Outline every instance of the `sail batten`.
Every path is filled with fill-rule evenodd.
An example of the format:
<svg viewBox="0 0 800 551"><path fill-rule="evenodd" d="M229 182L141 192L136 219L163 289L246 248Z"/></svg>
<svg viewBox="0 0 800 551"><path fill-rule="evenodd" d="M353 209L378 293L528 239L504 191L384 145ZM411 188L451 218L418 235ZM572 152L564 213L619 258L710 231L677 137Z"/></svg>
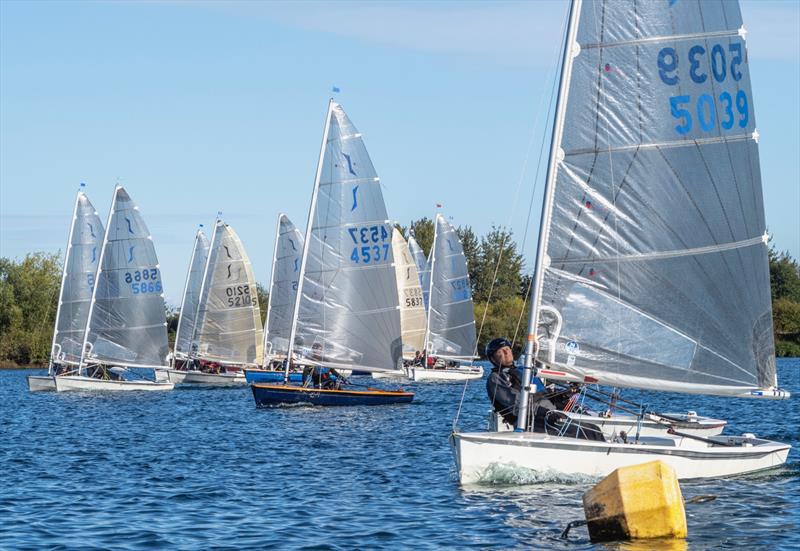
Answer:
<svg viewBox="0 0 800 551"><path fill-rule="evenodd" d="M546 362L574 375L611 385L741 396L776 385L765 225L753 101L741 16L737 2L654 2L634 4L634 17L629 3L600 0L575 2L574 39L567 40L562 87L548 181L549 202L543 216L536 289L537 335Z"/></svg>

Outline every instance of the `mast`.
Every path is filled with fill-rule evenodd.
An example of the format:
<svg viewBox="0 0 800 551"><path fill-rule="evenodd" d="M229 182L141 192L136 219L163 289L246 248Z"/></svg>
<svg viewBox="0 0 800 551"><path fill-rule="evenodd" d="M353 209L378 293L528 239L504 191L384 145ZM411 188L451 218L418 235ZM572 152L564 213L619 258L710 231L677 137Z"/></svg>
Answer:
<svg viewBox="0 0 800 551"><path fill-rule="evenodd" d="M528 398L535 357L537 350L536 339L545 260L548 241L548 231L552 212L555 181L558 165L564 118L574 58L580 51L575 49L578 23L582 0L571 0L568 26L566 30L558 97L551 140L551 144L538 241L534 277L534 292L531 303L521 389L518 398L518 411L516 431L527 431Z"/></svg>
<svg viewBox="0 0 800 551"><path fill-rule="evenodd" d="M86 348L88 344L89 331L91 326L92 315L96 301L96 296L99 285L99 277L103 269L103 263L105 255L106 246L108 242L108 234L111 220L114 214L118 192L123 186L116 184L104 232L103 242L96 272L90 305L87 317L86 328L84 335L83 343L81 349L81 356L78 368L78 376L84 364L84 360L86 356Z"/></svg>
<svg viewBox="0 0 800 551"><path fill-rule="evenodd" d="M276 227L276 234L274 244L272 263L272 268L269 286L269 292L272 293L275 275L277 255L277 249L279 244L280 236L281 220L284 214L280 212ZM267 312L264 324L263 344L264 356L262 367L267 368L269 362L267 353L269 320L273 302L273 298L270 294L269 298Z"/></svg>
<svg viewBox="0 0 800 551"><path fill-rule="evenodd" d="M179 340L181 327L181 322L184 315L184 308L193 265L201 230L197 229L194 245L190 259L190 262L188 267L184 290L180 307L180 313L176 332L174 348L172 359L172 366L174 367L175 358L177 353L177 348Z"/></svg>
<svg viewBox="0 0 800 551"><path fill-rule="evenodd" d="M431 301L433 281L433 270L435 262L435 256L436 244L438 233L438 219L440 215L438 212L434 219L434 237L431 248L430 255L431 259L429 272L428 297L428 305L426 313L426 323L424 343L425 355L425 364L424 368L427 368L428 343L430 332Z"/></svg>
<svg viewBox="0 0 800 551"><path fill-rule="evenodd" d="M214 230L209 247L209 252L206 260L197 306L195 316L195 321L192 333L192 337L190 343L190 349L188 357L192 360L192 348L196 339L200 307L202 303L204 291L206 286L206 281L217 233L217 227L220 221L221 221L219 212L214 225Z"/></svg>
<svg viewBox="0 0 800 551"><path fill-rule="evenodd" d="M327 145L331 117L334 104L334 100L331 98L328 106L319 157L315 177L308 217L304 244L298 282L298 286L293 313L287 353L287 357L285 361L285 371L284 380L288 381L290 366L296 333L297 320L298 316L307 261L308 251L310 243L311 237L313 217L315 212L324 157L325 152Z"/></svg>
<svg viewBox="0 0 800 551"><path fill-rule="evenodd" d="M64 262L62 270L61 285L60 289L54 326L53 336L51 344L50 359L48 369L48 375L52 375L53 365L53 357L58 331L58 324L60 315L67 270L67 266L69 261L69 257L72 246L72 240L76 219L77 221L77 211L80 199L83 193L79 188L75 201L72 219L68 236L68 240L64 258Z"/></svg>

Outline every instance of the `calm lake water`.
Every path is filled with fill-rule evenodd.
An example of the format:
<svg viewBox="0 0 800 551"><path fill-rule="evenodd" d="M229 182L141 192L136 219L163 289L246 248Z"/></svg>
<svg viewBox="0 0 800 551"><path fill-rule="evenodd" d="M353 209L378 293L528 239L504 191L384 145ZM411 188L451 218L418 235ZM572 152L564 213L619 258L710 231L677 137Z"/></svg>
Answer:
<svg viewBox="0 0 800 551"><path fill-rule="evenodd" d="M412 405L368 408L297 408L256 410L249 388L95 395L28 393L25 378L30 371L0 371L0 548L204 548L399 549L466 548L641 549L800 548L800 359L778 360L780 381L795 397L780 402L629 392L656 409L682 411L689 409L729 420L728 433L750 432L794 445L785 469L726 480L683 482L684 497L715 494L716 501L687 506L689 537L687 541L593 546L584 527L573 530L568 541L558 539L567 522L583 518L581 496L592 484L585 480L526 479L527 485L488 484L464 489L457 484L448 439L463 386L406 383L418 393ZM482 430L488 408L483 380L469 385L460 421L461 429Z"/></svg>

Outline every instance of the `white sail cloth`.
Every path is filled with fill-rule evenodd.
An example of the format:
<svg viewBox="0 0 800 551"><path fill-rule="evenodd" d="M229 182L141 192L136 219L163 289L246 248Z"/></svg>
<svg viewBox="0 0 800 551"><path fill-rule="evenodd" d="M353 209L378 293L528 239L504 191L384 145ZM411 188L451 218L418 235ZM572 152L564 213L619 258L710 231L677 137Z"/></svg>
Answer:
<svg viewBox="0 0 800 551"><path fill-rule="evenodd" d="M286 215L280 214L279 218L272 271L268 310L265 325L265 354L273 358L278 357L285 357L289 348L289 342L292 320L299 282L304 242L303 236Z"/></svg>
<svg viewBox="0 0 800 551"><path fill-rule="evenodd" d="M398 228L393 229L392 246L395 264L395 270L400 308L403 351L403 358L408 359L413 359L417 351L422 352L424 348L426 317L421 286L415 262L409 250L409 246Z"/></svg>
<svg viewBox="0 0 800 551"><path fill-rule="evenodd" d="M89 361L133 367L166 367L168 350L166 315L160 268L151 236L138 208L122 186L116 186L112 202L87 327L82 363Z"/></svg>
<svg viewBox="0 0 800 551"><path fill-rule="evenodd" d="M394 371L400 367L402 349L400 316L391 242L393 227L387 216L380 183L361 137L340 106L331 100L323 148L308 225L293 349L306 361L342 368L369 371Z"/></svg>
<svg viewBox="0 0 800 551"><path fill-rule="evenodd" d="M569 73L562 136L554 146L558 154L554 181L548 183L553 205L542 221L546 240L543 280L538 294L540 358L572 374L609 385L716 394L745 394L776 386L768 265L757 137L747 54L738 2L679 1L634 3L599 0L581 2L576 44L570 45L573 64Z"/></svg>
<svg viewBox="0 0 800 551"><path fill-rule="evenodd" d="M413 235L410 234L408 240L408 247L414 260L423 294L423 299L424 307L427 311L429 301L430 269L430 261L425 255L423 250L416 241Z"/></svg>
<svg viewBox="0 0 800 551"><path fill-rule="evenodd" d="M209 252L210 243L202 230L197 230L181 306L178 326L176 334L175 349L176 353L186 356L190 354L192 341L205 268Z"/></svg>
<svg viewBox="0 0 800 551"><path fill-rule="evenodd" d="M51 362L78 364L81 358L81 351L84 340L89 309L104 237L104 230L102 220L84 192L78 192L73 215L69 241L65 256L57 315L54 332Z"/></svg>
<svg viewBox="0 0 800 551"><path fill-rule="evenodd" d="M195 330L192 341L192 356L227 364L260 365L263 361L263 335L255 280L251 264L239 238L232 228L221 220L217 220L206 266L197 314Z"/></svg>
<svg viewBox="0 0 800 551"><path fill-rule="evenodd" d="M441 214L437 214L435 222L435 237L431 252L430 298L426 344L429 354L442 358L458 360L468 360L474 357L476 342L476 334L471 289L466 260L461 243L454 228Z"/></svg>

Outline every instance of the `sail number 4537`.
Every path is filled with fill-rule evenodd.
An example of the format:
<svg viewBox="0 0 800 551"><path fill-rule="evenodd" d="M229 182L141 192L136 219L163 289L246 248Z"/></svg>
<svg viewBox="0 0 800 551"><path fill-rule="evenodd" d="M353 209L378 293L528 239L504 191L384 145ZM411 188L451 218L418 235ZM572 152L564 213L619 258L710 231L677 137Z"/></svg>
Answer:
<svg viewBox="0 0 800 551"><path fill-rule="evenodd" d="M743 55L743 47L741 42L731 42L725 49L722 44L716 44L709 48L701 44L692 45L686 52L685 58L687 65L683 66L682 57L674 47L665 47L660 50L657 57L658 70L661 81L668 86L678 86L681 81L680 67L686 67L684 77L697 84L714 83L724 84L729 78L735 83L742 79L741 65L746 62ZM697 124L704 133L718 129L729 130L735 126L746 128L750 120L748 95L744 90L740 89L734 92L724 91L720 93L703 93L695 98L687 94L671 96L669 100L670 114L679 122L674 127L676 132L681 135L688 134ZM718 120L717 113L719 105L722 113Z"/></svg>
<svg viewBox="0 0 800 551"><path fill-rule="evenodd" d="M352 227L347 230L354 244L350 257L351 262L358 264L366 264L383 262L389 259L390 243L387 242L391 234L385 225L377 225L365 227Z"/></svg>

